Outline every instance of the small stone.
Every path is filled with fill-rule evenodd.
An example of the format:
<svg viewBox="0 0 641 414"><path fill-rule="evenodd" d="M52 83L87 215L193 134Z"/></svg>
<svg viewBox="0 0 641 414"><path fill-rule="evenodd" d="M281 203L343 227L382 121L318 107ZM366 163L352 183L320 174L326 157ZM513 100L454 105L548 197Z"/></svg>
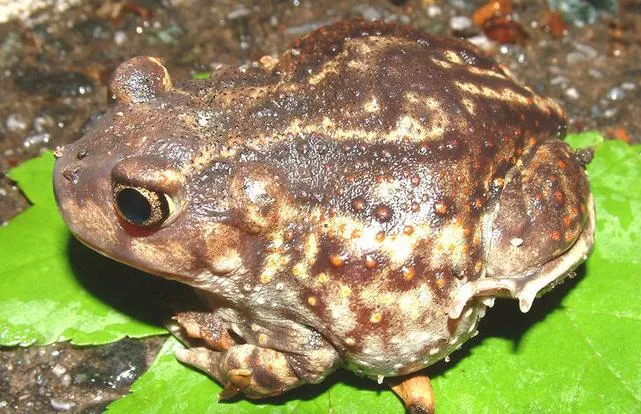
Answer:
<svg viewBox="0 0 641 414"><path fill-rule="evenodd" d="M7 128L13 132L21 132L27 130L27 123L24 119L21 114L11 114L7 117L6 124Z"/></svg>
<svg viewBox="0 0 641 414"><path fill-rule="evenodd" d="M469 17L465 16L455 16L450 19L449 24L451 29L455 32L459 33L468 31L472 26L472 21Z"/></svg>
<svg viewBox="0 0 641 414"><path fill-rule="evenodd" d="M579 99L580 97L580 95L576 88L572 87L570 87L564 91L565 96L570 99L575 100Z"/></svg>
<svg viewBox="0 0 641 414"><path fill-rule="evenodd" d="M620 100L624 98L626 94L623 88L619 87L612 87L606 94L606 98L612 101L616 101Z"/></svg>
<svg viewBox="0 0 641 414"><path fill-rule="evenodd" d="M428 17L433 18L434 18L441 15L442 13L442 8L437 5L429 5L427 8L427 13Z"/></svg>
<svg viewBox="0 0 641 414"><path fill-rule="evenodd" d="M119 46L120 46L126 43L128 39L126 32L122 31L116 31L114 34L113 39L115 44Z"/></svg>
<svg viewBox="0 0 641 414"><path fill-rule="evenodd" d="M73 402L62 401L57 399L52 398L50 401L52 407L57 410L62 411L68 411L77 405Z"/></svg>
<svg viewBox="0 0 641 414"><path fill-rule="evenodd" d="M31 135L24 139L23 144L23 148L28 149L37 146L43 145L48 143L50 139L50 134L46 133L41 133L37 134Z"/></svg>
<svg viewBox="0 0 641 414"><path fill-rule="evenodd" d="M66 373L66 368L59 364L55 364L57 365L53 366L52 371L55 376L60 377Z"/></svg>

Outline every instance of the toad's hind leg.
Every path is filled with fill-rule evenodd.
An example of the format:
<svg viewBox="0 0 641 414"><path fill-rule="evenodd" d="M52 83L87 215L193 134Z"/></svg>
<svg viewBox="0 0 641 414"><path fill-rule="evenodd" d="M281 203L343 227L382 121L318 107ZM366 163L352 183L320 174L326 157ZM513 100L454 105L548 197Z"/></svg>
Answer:
<svg viewBox="0 0 641 414"><path fill-rule="evenodd" d="M282 393L305 383L314 383L322 381L327 375L336 369L338 362L338 355L334 352L329 352L325 349L316 350L306 350L306 354L290 354L249 344L239 344L221 352L215 351L202 347L177 350L176 357L182 362L206 372L224 386L223 391L219 394L219 398L224 399L231 397L242 391L248 398L260 398L278 395Z"/></svg>
<svg viewBox="0 0 641 414"><path fill-rule="evenodd" d="M404 404L408 413L413 414L434 414L434 398L433 391L430 379L425 375L419 373L415 373L410 375L402 377L389 379L390 385L393 391L400 397Z"/></svg>

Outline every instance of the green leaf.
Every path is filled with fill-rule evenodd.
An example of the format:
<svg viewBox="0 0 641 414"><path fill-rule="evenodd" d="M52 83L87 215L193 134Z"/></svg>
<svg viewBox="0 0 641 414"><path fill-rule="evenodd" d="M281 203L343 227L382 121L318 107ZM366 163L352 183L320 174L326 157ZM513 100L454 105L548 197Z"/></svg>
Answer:
<svg viewBox="0 0 641 414"><path fill-rule="evenodd" d="M43 344L66 340L78 345L109 343L125 336L140 337L166 332L154 314L162 315L161 306L139 301L139 291L158 291L164 285L133 270L122 271L124 267L98 255L83 247L71 236L57 211L52 190L51 177L54 156L48 153L41 157L27 162L10 172L10 178L16 181L33 205L0 229L0 345L14 345ZM138 314L136 319L130 314Z"/></svg>
<svg viewBox="0 0 641 414"><path fill-rule="evenodd" d="M438 413L535 412L539 413L582 412L619 413L641 411L641 259L639 254L641 227L641 192L636 188L641 182L641 146L632 147L617 141L605 141L598 133L572 135L568 140L575 147L593 146L596 150L595 160L589 165L590 180L597 206L597 239L595 251L586 264L579 269L579 276L566 282L536 301L529 314L522 314L514 301L499 301L482 322L479 335L451 356L451 363L442 362L426 370L433 380ZM172 349L179 345L171 338L156 362L133 386L131 394L110 405L109 413L201 412L206 413L354 413L404 412L401 403L391 392L371 381L340 371L321 384L292 391L275 400L252 402L241 399L230 403L217 403L215 396L221 388L201 374L178 363L172 355Z"/></svg>

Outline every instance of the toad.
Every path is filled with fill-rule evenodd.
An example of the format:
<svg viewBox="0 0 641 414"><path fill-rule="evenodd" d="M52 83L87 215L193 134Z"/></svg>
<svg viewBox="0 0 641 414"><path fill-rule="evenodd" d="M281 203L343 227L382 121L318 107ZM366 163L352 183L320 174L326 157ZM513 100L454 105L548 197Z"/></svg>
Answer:
<svg viewBox="0 0 641 414"><path fill-rule="evenodd" d="M474 334L479 320L496 297L514 297L526 313L536 296L559 283L587 258L594 240L594 209L583 156L578 157L563 140L567 120L559 105L516 81L508 71L461 40L436 37L410 28L377 22L347 21L317 30L294 43L282 56L242 66L222 66L206 80L173 81L157 57L136 57L118 66L110 84L116 102L85 137L59 151L54 173L54 185L60 212L76 238L104 255L150 273L194 286L207 310L180 313L173 317L193 346L176 353L179 360L203 370L223 385L222 399L241 392L250 398L274 396L306 383L317 383L340 367L380 381L393 376L392 386L411 410L433 411L433 399L428 377L412 374L448 356Z"/></svg>

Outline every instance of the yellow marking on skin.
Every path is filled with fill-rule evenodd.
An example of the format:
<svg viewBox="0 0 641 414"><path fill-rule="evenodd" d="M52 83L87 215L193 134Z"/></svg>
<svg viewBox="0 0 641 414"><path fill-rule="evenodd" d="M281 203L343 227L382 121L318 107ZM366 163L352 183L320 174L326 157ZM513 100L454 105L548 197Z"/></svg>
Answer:
<svg viewBox="0 0 641 414"><path fill-rule="evenodd" d="M493 89L489 87L470 82L455 81L454 83L457 88L471 95L491 99L502 102L514 103L526 106L528 105L528 98L507 87L500 89Z"/></svg>
<svg viewBox="0 0 641 414"><path fill-rule="evenodd" d="M260 346L265 346L267 343L269 338L267 334L261 333L258 337L258 342Z"/></svg>
<svg viewBox="0 0 641 414"><path fill-rule="evenodd" d="M416 321L421 315L421 310L425 306L422 302L420 307L418 304L416 294L413 290L402 294L398 300L398 305L404 317L412 321Z"/></svg>
<svg viewBox="0 0 641 414"><path fill-rule="evenodd" d="M318 275L318 281L323 284L328 282L329 280L329 276L324 272L323 272Z"/></svg>
<svg viewBox="0 0 641 414"><path fill-rule="evenodd" d="M345 344L349 346L352 346L356 344L354 343L356 343L354 339L350 337L349 337L345 339Z"/></svg>
<svg viewBox="0 0 641 414"><path fill-rule="evenodd" d="M301 262L300 262L293 266L292 271L293 275L300 278L306 278L307 276L307 270L305 264Z"/></svg>
<svg viewBox="0 0 641 414"><path fill-rule="evenodd" d="M464 62L462 58L454 51L450 50L448 50L444 52L445 57L449 62L457 64L463 64Z"/></svg>
<svg viewBox="0 0 641 414"><path fill-rule="evenodd" d="M311 85L316 85L324 80L327 76L331 74L336 75L338 74L338 66L341 60L337 59L333 59L326 62L321 69L317 73L313 75L308 78L308 83Z"/></svg>
<svg viewBox="0 0 641 414"><path fill-rule="evenodd" d="M409 236L402 234L385 238L382 244L381 249L389 256L392 267L400 267L410 258L414 251L414 247L417 241L418 241L416 232Z"/></svg>
<svg viewBox="0 0 641 414"><path fill-rule="evenodd" d="M277 234L272 241L272 247L274 250L267 255L264 261L264 264L260 278L261 283L265 284L271 281L275 276L284 271L285 268L290 260L289 256L279 251L279 249L284 243L282 231L281 233Z"/></svg>
<svg viewBox="0 0 641 414"><path fill-rule="evenodd" d="M449 69L453 66L452 63L440 59L434 58L431 59L434 64L440 67L445 69Z"/></svg>
<svg viewBox="0 0 641 414"><path fill-rule="evenodd" d="M311 306L315 306L317 303L317 298L314 296L309 296L307 299L308 304Z"/></svg>
<svg viewBox="0 0 641 414"><path fill-rule="evenodd" d="M308 263L312 263L316 258L318 254L318 238L316 234L310 233L307 237L304 244L305 258Z"/></svg>
<svg viewBox="0 0 641 414"><path fill-rule="evenodd" d="M373 323L377 323L381 322L382 318L382 314L377 312L376 312L371 315L370 320Z"/></svg>
<svg viewBox="0 0 641 414"><path fill-rule="evenodd" d="M380 303L384 305L389 305L395 302L396 298L392 293L386 292L388 293L383 293L380 297Z"/></svg>
<svg viewBox="0 0 641 414"><path fill-rule="evenodd" d="M470 115L475 115L476 111L476 104L470 99L466 97L461 100L461 102L464 107Z"/></svg>
<svg viewBox="0 0 641 414"><path fill-rule="evenodd" d="M357 139L367 142L383 141L396 142L403 140L410 140L414 142L431 141L441 138L445 130L454 126L463 130L467 125L465 118L460 117L455 120L456 125L452 125L452 118L445 113L439 101L432 97L425 97L417 95L413 92L407 92L404 98L404 108L406 113L425 114L430 124L424 125L417 119L409 115L404 115L397 120L394 129L383 135L379 132L371 131L359 128L343 128L332 119L326 116L321 119L320 125L312 123L304 124L300 118L294 118L279 136L285 137L291 135L295 136L300 134L309 135L315 134L326 135L337 141L341 141ZM270 138L274 140L275 136Z"/></svg>
<svg viewBox="0 0 641 414"><path fill-rule="evenodd" d="M265 284L269 283L272 279L272 276L274 275L264 273L264 274L261 275L260 278L261 283Z"/></svg>
<svg viewBox="0 0 641 414"><path fill-rule="evenodd" d="M310 267L316 260L318 253L318 236L314 233L309 233L304 243L304 250L305 258L292 267L292 273L297 277L303 279L309 277L309 271Z"/></svg>
<svg viewBox="0 0 641 414"><path fill-rule="evenodd" d="M170 75L168 71L164 65L162 64L161 60L155 57L147 57L148 61L149 60L161 68L163 72L162 80L163 86L165 90L170 90L172 87L172 83Z"/></svg>
<svg viewBox="0 0 641 414"><path fill-rule="evenodd" d="M377 112L380 108L379 104L376 98L377 97L372 97L371 99L364 104L364 109L365 111L370 113Z"/></svg>
<svg viewBox="0 0 641 414"><path fill-rule="evenodd" d="M476 75L484 77L490 77L508 80L510 79L504 75L504 74L491 69L487 69L476 66L466 66L466 70L470 73Z"/></svg>
<svg viewBox="0 0 641 414"><path fill-rule="evenodd" d="M341 285L340 290L340 295L341 297L346 298L350 296L352 292L350 288L346 285Z"/></svg>
<svg viewBox="0 0 641 414"><path fill-rule="evenodd" d="M444 226L439 233L439 236L432 250L432 263L451 263L455 266L460 266L464 263L466 256L466 238L463 226L455 223L451 223Z"/></svg>
<svg viewBox="0 0 641 414"><path fill-rule="evenodd" d="M333 331L340 335L344 335L357 327L357 319L355 314L350 308L350 301L346 295L342 297L330 297L330 299L326 301L328 310L332 320L331 323Z"/></svg>

